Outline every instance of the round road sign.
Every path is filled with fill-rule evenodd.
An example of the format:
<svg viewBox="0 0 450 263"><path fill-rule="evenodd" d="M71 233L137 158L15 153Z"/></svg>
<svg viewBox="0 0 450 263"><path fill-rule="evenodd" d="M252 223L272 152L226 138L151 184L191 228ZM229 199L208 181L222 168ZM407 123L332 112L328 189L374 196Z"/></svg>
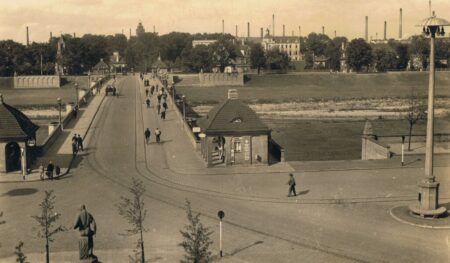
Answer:
<svg viewBox="0 0 450 263"><path fill-rule="evenodd" d="M221 219L223 219L225 215L225 214L221 209L218 213L218 217Z"/></svg>

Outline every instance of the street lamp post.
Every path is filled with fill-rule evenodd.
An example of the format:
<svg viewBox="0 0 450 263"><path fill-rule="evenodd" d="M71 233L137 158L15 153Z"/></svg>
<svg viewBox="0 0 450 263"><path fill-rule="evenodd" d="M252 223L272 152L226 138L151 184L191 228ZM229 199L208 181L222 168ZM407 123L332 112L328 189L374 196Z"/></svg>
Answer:
<svg viewBox="0 0 450 263"><path fill-rule="evenodd" d="M76 97L76 104L77 110L79 107L79 100L78 87L78 83L75 83Z"/></svg>
<svg viewBox="0 0 450 263"><path fill-rule="evenodd" d="M58 96L57 101L59 108L59 123L61 130L63 130L62 117L61 112L62 108L61 110L62 107L61 98L59 98Z"/></svg>
<svg viewBox="0 0 450 263"><path fill-rule="evenodd" d="M220 220L219 225L219 243L220 253L220 257L223 257L222 240L222 221L225 215L225 213L221 210L219 211L218 212L218 216Z"/></svg>
<svg viewBox="0 0 450 263"><path fill-rule="evenodd" d="M183 109L183 119L185 123L186 121L186 116L185 101L185 95L182 95Z"/></svg>
<svg viewBox="0 0 450 263"><path fill-rule="evenodd" d="M438 18L435 15L434 10L432 16L424 20L420 26L423 27L423 32L425 36L430 37L430 52L428 102L427 124L426 141L425 172L425 176L418 184L419 188L418 201L416 204L410 205L410 210L415 214L425 217L427 216L436 217L446 212L446 208L442 206L439 206L439 183L437 182L433 173L433 165L434 143L433 139L434 133L434 101L435 79L435 36L445 36L444 26L449 26L450 23L444 19Z"/></svg>

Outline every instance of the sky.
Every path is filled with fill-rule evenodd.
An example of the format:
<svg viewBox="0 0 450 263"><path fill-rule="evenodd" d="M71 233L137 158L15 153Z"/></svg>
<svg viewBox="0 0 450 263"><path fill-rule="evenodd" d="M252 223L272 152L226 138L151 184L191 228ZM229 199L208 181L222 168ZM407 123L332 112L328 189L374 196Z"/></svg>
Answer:
<svg viewBox="0 0 450 263"><path fill-rule="evenodd" d="M311 32L320 33L324 25L326 34L333 38L335 29L338 36L345 36L350 39L364 37L364 27L365 16L369 16L369 36L381 38L383 34L384 21L387 21L387 38L398 38L399 26L399 9L403 8L403 36L410 36L421 32L421 28L415 26L429 15L429 0L264 0L228 0L222 1L204 0L12 0L0 0L0 39L12 39L22 43L26 42L26 25L30 31L30 41L43 42L49 39L50 31L54 36L65 33L81 36L87 33L109 35L123 32L128 36L131 27L133 36L139 20L143 23L146 31L153 31L153 25L160 35L175 31L192 33L205 32L222 32L222 18L225 22L225 32L235 35L235 26L238 25L238 36L247 35L247 22L250 22L250 34L255 37L260 35L260 28L272 28L272 14L275 14L275 35L282 35L282 24L286 25L286 35L299 34L299 26L301 26L301 35L305 36ZM450 0L433 0L431 4L437 16L450 20Z"/></svg>

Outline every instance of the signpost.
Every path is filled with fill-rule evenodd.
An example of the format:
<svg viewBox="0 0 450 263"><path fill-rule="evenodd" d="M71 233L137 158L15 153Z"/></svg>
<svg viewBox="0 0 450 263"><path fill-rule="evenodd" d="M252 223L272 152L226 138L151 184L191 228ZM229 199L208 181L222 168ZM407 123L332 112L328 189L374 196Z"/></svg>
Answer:
<svg viewBox="0 0 450 263"><path fill-rule="evenodd" d="M402 150L401 162L402 168L404 165L404 148L405 136L402 136L402 143L401 152Z"/></svg>
<svg viewBox="0 0 450 263"><path fill-rule="evenodd" d="M219 225L219 232L220 244L219 242L220 248L220 257L223 257L222 242L222 219L224 218L225 214L221 209L218 213L218 216L220 220Z"/></svg>

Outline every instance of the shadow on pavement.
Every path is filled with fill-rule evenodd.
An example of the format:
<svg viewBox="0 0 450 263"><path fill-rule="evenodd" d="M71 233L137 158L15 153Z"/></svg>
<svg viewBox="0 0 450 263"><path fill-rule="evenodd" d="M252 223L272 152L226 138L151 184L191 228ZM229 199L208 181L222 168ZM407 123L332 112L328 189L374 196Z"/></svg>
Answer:
<svg viewBox="0 0 450 263"><path fill-rule="evenodd" d="M262 241L257 241L253 243L244 247L240 248L239 248L235 250L228 255L233 256L243 251L259 244L265 243Z"/></svg>
<svg viewBox="0 0 450 263"><path fill-rule="evenodd" d="M0 197L7 196L11 196L9 197L16 196L20 196L31 195L38 192L38 190L34 188L20 188L18 189L14 189L7 192L1 195L0 196Z"/></svg>
<svg viewBox="0 0 450 263"><path fill-rule="evenodd" d="M297 193L297 195L305 195L309 193L311 191L308 189L306 190L304 190Z"/></svg>

